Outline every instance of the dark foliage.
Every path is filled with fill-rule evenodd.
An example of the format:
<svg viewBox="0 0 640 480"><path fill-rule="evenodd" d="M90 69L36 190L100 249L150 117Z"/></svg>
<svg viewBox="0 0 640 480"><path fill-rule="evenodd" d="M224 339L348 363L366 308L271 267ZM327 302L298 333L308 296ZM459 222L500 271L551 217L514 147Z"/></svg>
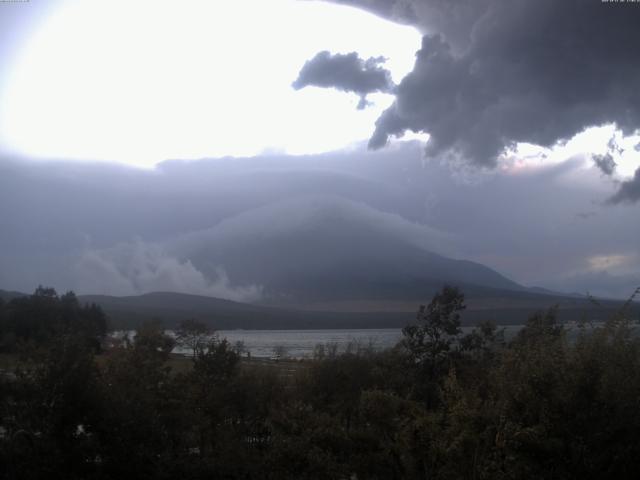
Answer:
<svg viewBox="0 0 640 480"><path fill-rule="evenodd" d="M33 298L0 306L4 326L26 322L30 329L16 330L24 341L42 341L23 351L13 370L0 375L0 478L128 479L527 479L636 479L640 463L640 340L624 310L602 326L569 328L559 323L553 309L533 316L515 338L507 343L493 324L482 324L469 335L461 334L458 315L465 303L458 289L446 287L419 311L418 324L406 328L404 339L396 348L379 353L367 348L352 348L345 354L319 349L316 359L295 363L295 374L282 375L283 361L265 365L242 362L230 344L213 336L198 339L193 357L180 360L185 367L176 372L171 340L158 323L143 324L134 338L97 356L86 342L87 327L72 331L73 322L92 317L70 297L40 289Z"/></svg>
<svg viewBox="0 0 640 480"><path fill-rule="evenodd" d="M96 351L100 349L100 342L107 332L107 320L101 308L95 304L81 305L73 291L59 297L54 289L40 286L35 290L34 295L14 298L6 304L0 303L0 351L16 351L21 345L28 344L40 345L52 341L61 336L72 334L83 338Z"/></svg>

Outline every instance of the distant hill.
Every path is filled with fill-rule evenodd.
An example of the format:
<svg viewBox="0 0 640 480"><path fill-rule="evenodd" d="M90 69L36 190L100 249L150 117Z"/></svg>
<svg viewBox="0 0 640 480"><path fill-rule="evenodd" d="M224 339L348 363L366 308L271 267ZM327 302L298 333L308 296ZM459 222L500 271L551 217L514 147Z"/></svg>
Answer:
<svg viewBox="0 0 640 480"><path fill-rule="evenodd" d="M0 299L5 300L3 301L8 301L14 298L16 298L26 296L26 294L20 292L10 291L0 290Z"/></svg>
<svg viewBox="0 0 640 480"><path fill-rule="evenodd" d="M202 321L217 329L279 329L400 328L415 320L415 313L420 303L428 303L429 298L414 303L408 302L384 309L384 305L361 305L360 311L339 304L320 306L314 310L288 309L259 305L246 304L208 297L164 292L158 292L138 296L118 297L89 295L80 297L81 301L99 304L109 316L113 328L132 328L144 321L155 318L162 320L170 328L183 319L192 318ZM468 309L462 315L463 324L472 325L484 320L493 320L499 324L522 324L535 311L558 305L560 320L575 321L585 318L594 321L604 320L620 306L621 302L604 300L599 308L584 299L543 295L527 292L514 292L486 289L467 296ZM633 308L636 316L640 314L640 305L635 304ZM332 311L326 307L337 308Z"/></svg>
<svg viewBox="0 0 640 480"><path fill-rule="evenodd" d="M217 329L311 329L400 328L414 321L418 306L429 302L430 296L404 301L319 302L293 306L288 308L242 303L209 297L168 292L156 292L135 296L80 295L79 300L83 303L95 303L101 306L109 318L111 329L135 328L143 322L152 319L159 319L169 328L174 327L183 319L192 318L202 321ZM622 305L621 301L602 300L599 307L584 298L540 294L524 291L511 291L476 287L464 291L468 308L463 312L462 321L464 325L472 325L484 320L493 320L499 324L522 324L533 312L558 305L560 320L573 321L585 318L594 321L604 320ZM0 290L0 298L6 301L27 295L23 293ZM634 302L631 313L640 318L640 304Z"/></svg>
<svg viewBox="0 0 640 480"><path fill-rule="evenodd" d="M266 306L246 304L209 297L165 292L157 292L137 296L117 297L111 296L87 295L78 297L81 302L99 304L109 317L112 328L132 328L144 321L152 319L161 319L167 327L173 327L184 319L193 318L206 323L217 329L298 329L371 328L400 327L406 325L415 315L405 312L313 312L297 310L288 310Z"/></svg>

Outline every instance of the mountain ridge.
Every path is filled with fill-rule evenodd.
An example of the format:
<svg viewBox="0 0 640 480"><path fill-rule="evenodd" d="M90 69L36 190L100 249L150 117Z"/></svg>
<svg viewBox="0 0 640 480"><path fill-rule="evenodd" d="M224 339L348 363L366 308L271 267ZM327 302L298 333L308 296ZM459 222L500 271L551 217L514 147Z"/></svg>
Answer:
<svg viewBox="0 0 640 480"><path fill-rule="evenodd" d="M135 328L145 321L157 319L163 322L167 328L174 328L181 320L192 318L206 323L216 329L306 329L399 328L415 321L415 314L420 304L428 303L430 298L417 299L397 305L385 301L379 304L369 303L367 309L346 309L316 308L312 305L292 305L288 307L260 304L251 304L205 296L172 292L150 292L139 295L119 296L99 295L78 295L80 302L84 304L94 303L102 307L109 319L112 329L124 329ZM485 320L494 320L498 325L523 324L532 313L558 305L558 316L563 321L577 321L586 317L594 321L604 320L622 305L623 301L603 300L598 308L588 300L574 297L545 295L524 291L503 291L487 288L466 292L467 309L462 314L462 324L473 325ZM26 296L19 292L8 292L0 290L0 298ZM636 302L632 307L634 314L640 314L640 305ZM329 304L324 307L335 307L340 304Z"/></svg>

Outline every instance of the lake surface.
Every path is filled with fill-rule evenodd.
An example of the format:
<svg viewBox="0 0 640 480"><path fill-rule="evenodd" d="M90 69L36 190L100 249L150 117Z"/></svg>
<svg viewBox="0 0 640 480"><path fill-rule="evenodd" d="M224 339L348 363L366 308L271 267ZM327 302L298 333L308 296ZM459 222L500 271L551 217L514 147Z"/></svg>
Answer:
<svg viewBox="0 0 640 480"><path fill-rule="evenodd" d="M216 333L220 339L226 338L233 348L241 342L243 355L249 354L253 357L262 358L284 357L297 358L310 358L314 356L314 350L318 348L324 348L325 354L334 351L340 353L350 350L366 349L381 350L393 347L402 339L402 330L397 328L388 329L329 329L307 330L218 330ZM509 325L497 327L504 330L504 337L507 341L513 338L523 325ZM576 339L579 330L574 327L568 327L568 334L570 339ZM174 353L192 354L190 351L175 347ZM127 333L132 337L136 336L134 331L124 332L113 332L116 336ZM474 327L461 327L463 334L470 333ZM638 329L634 329L634 334L638 334ZM173 335L173 331L167 331L168 334Z"/></svg>
<svg viewBox="0 0 640 480"><path fill-rule="evenodd" d="M320 345L327 350L334 348L339 352L343 352L348 349L369 348L380 350L393 347L402 337L401 329L360 329L348 330L343 329L327 330L221 330L217 332L220 338L226 338L232 346L241 341L252 357L273 357L277 352L293 358L305 358L312 357L315 347Z"/></svg>
<svg viewBox="0 0 640 480"><path fill-rule="evenodd" d="M221 330L217 332L220 338L226 338L232 346L241 341L252 357L271 357L276 356L276 349L287 356L294 358L312 358L317 345L323 346L326 352L330 349L334 348L341 353L349 349L368 348L379 350L390 348L397 344L402 338L402 330L397 328L388 329L357 329L285 330ZM522 325L500 326L504 329L505 339L510 339L521 329ZM463 334L470 333L474 327L462 327Z"/></svg>
<svg viewBox="0 0 640 480"><path fill-rule="evenodd" d="M242 343L243 356L249 353L251 357L264 358L279 357L285 356L291 358L313 358L314 350L319 344L328 352L333 349L341 354L349 349L368 348L376 350L382 350L393 347L402 337L402 330L397 328L389 329L332 329L304 330L219 330L215 332L219 339L227 339L233 348ZM111 335L122 338L126 334L132 339L136 336L135 330L128 331L114 331ZM193 354L190 350L176 346L172 352L187 355ZM165 330L168 335L175 337L175 332L171 330Z"/></svg>

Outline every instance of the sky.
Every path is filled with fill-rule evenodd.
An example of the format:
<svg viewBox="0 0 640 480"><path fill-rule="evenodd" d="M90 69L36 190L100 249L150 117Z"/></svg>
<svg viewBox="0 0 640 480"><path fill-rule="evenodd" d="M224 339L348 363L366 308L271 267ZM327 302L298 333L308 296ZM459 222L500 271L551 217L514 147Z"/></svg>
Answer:
<svg viewBox="0 0 640 480"><path fill-rule="evenodd" d="M640 284L640 69L636 47L640 42L640 3L591 0L362 0L162 1L35 0L0 4L0 288L28 291L41 283L85 293L133 294L157 290L171 290L256 302L278 277L263 270L295 263L317 273L376 237L391 259L410 262L398 252L410 247L480 263L523 285L623 298ZM310 229L319 229L318 241L308 243L304 262L286 246ZM328 236L333 228L351 232L338 239ZM309 255L324 260L309 264Z"/></svg>

